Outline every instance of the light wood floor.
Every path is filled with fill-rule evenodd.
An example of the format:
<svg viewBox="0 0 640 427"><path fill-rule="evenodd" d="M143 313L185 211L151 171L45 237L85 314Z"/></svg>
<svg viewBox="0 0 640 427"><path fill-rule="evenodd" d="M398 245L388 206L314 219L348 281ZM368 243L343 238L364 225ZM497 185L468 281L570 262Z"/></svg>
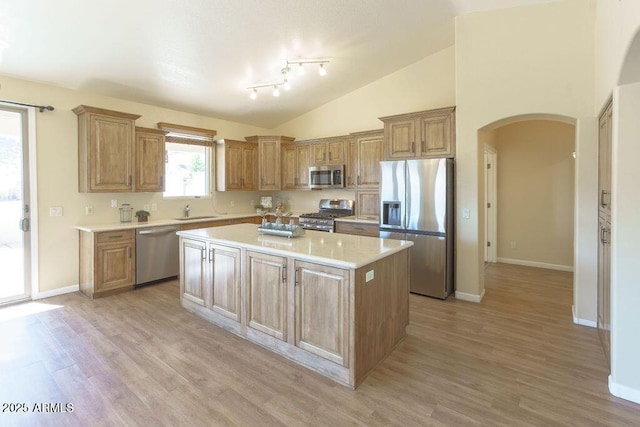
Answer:
<svg viewBox="0 0 640 427"><path fill-rule="evenodd" d="M640 406L611 396L606 388L608 372L596 330L571 323L571 273L497 264L486 268L486 295L481 305L453 299L442 301L411 295L409 335L396 350L355 392L217 328L180 308L177 281L93 301L74 293L41 301L61 307L25 317L6 319L9 308L0 309L0 403L73 403L74 413L0 413L0 425L332 425L403 425L468 425L541 426L640 425Z"/></svg>

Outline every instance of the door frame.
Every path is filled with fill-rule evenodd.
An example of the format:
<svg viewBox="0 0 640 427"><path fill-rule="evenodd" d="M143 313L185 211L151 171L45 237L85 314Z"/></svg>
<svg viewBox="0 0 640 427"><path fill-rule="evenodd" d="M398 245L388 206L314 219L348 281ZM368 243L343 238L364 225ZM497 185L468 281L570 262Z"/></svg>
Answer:
<svg viewBox="0 0 640 427"><path fill-rule="evenodd" d="M496 150L490 146L484 145L484 155L485 181L484 185L485 195L485 253L485 262L495 263L497 259L497 211L498 207L497 200L497 168L498 154ZM491 242L489 247L487 242ZM491 208L488 207L490 204Z"/></svg>
<svg viewBox="0 0 640 427"><path fill-rule="evenodd" d="M28 187L25 192L28 196L29 200L29 217L30 227L28 235L28 239L25 239L25 247L29 249L24 251L29 259L25 261L29 264L28 269L25 269L25 291L26 299L36 299L39 294L38 243L38 204L37 181L36 120L36 108L32 107L22 107L7 103L0 102L0 107L15 111L26 113L27 125L27 143L23 142L23 148L26 144L27 152L27 158L25 163L28 168Z"/></svg>

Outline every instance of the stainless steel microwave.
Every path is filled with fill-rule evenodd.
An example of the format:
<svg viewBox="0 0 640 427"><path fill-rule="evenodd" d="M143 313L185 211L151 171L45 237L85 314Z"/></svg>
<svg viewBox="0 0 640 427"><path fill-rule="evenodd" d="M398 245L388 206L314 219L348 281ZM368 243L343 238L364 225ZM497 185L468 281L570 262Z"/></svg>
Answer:
<svg viewBox="0 0 640 427"><path fill-rule="evenodd" d="M344 173L345 165L324 165L322 166L313 166L309 168L309 178L310 188L314 189L333 188L345 188L345 182Z"/></svg>

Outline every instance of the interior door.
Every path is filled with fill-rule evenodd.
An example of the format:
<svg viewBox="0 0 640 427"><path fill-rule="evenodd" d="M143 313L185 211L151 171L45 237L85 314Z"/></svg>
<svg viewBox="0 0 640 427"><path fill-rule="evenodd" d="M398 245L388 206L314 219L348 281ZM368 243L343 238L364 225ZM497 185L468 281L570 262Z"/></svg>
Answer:
<svg viewBox="0 0 640 427"><path fill-rule="evenodd" d="M9 107L0 105L0 270L3 274L0 283L0 304L17 301L29 298L31 289L30 278L30 214L28 154L28 119L27 110Z"/></svg>

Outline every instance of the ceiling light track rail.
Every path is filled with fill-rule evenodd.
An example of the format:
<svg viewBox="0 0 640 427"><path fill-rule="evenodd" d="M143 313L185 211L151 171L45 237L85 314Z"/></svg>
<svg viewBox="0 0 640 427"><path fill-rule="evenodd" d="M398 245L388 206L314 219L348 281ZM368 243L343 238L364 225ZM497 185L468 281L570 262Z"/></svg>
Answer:
<svg viewBox="0 0 640 427"><path fill-rule="evenodd" d="M281 70L282 80L269 83L264 83L249 85L246 89L250 91L250 99L254 100L257 98L258 90L262 88L273 87L273 96L277 98L280 94L280 87L282 87L288 92L291 88L289 81L292 71L292 66L297 66L297 75L304 75L304 64L319 64L319 68L318 71L320 76L324 76L328 73L324 65L329 63L331 59L323 58L297 58L295 59L286 59L286 65Z"/></svg>
<svg viewBox="0 0 640 427"><path fill-rule="evenodd" d="M49 111L53 111L54 107L49 105L45 106L41 105L30 104L11 101L5 100L1 100L0 98L0 103L4 103L14 105L38 108L40 112Z"/></svg>

